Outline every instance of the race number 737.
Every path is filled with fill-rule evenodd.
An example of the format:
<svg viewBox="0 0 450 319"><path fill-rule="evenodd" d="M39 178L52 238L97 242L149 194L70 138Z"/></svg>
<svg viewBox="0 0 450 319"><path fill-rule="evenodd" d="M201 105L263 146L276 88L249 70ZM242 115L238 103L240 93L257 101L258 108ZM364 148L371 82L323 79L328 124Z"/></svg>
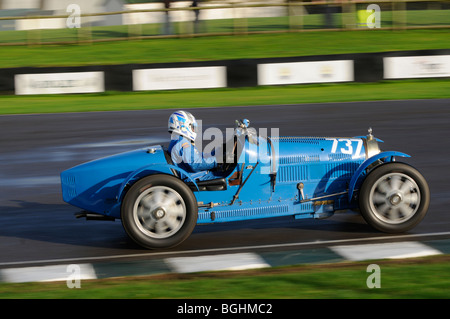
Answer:
<svg viewBox="0 0 450 319"><path fill-rule="evenodd" d="M363 143L364 142L360 139L336 138L330 138L326 140L334 141L333 142L331 152L331 153L335 153L338 151L344 154L352 155L352 158L358 158L365 155L361 154Z"/></svg>

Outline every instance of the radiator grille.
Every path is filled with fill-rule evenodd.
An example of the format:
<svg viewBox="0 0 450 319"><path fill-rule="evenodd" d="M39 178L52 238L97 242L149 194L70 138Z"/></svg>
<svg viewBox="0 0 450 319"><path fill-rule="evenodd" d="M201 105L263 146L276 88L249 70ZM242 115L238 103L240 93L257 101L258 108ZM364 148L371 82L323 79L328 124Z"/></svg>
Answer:
<svg viewBox="0 0 450 319"><path fill-rule="evenodd" d="M328 155L330 161L343 161L347 160L348 161L352 160L352 154L334 153L332 153Z"/></svg>
<svg viewBox="0 0 450 319"><path fill-rule="evenodd" d="M317 162L321 161L319 155L292 155L290 156L280 156L279 159L279 164L282 165L290 164L305 163Z"/></svg>
<svg viewBox="0 0 450 319"><path fill-rule="evenodd" d="M322 141L326 140L325 138L317 137L292 137L286 136L288 137L270 137L272 141L286 142L297 143L303 143L317 145Z"/></svg>
<svg viewBox="0 0 450 319"><path fill-rule="evenodd" d="M308 166L306 165L293 165L289 166L281 166L278 171L277 177L279 182L285 182L300 181L308 179Z"/></svg>

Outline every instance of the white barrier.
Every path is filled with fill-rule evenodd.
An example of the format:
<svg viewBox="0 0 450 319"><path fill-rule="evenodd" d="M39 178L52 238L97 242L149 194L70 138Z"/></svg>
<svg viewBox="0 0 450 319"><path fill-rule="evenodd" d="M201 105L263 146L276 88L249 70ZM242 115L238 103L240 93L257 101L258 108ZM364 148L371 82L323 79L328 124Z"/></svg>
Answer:
<svg viewBox="0 0 450 319"><path fill-rule="evenodd" d="M137 91L148 90L161 90L184 89L218 88L226 87L226 66L212 66L210 67L196 67L174 68L162 68L133 70L133 90Z"/></svg>
<svg viewBox="0 0 450 319"><path fill-rule="evenodd" d="M258 64L258 85L284 85L291 84L314 83L345 82L349 82L354 80L353 60L338 60L334 61L295 62L283 63Z"/></svg>
<svg viewBox="0 0 450 319"><path fill-rule="evenodd" d="M16 95L43 94L54 94L77 93L95 93L104 92L104 72L71 72L67 73L54 73L32 74L15 74L15 91Z"/></svg>
<svg viewBox="0 0 450 319"><path fill-rule="evenodd" d="M316 57L317 61L309 57L266 59L257 59L186 63L104 66L95 66L96 72L92 72L92 67L32 68L5 69L0 74L0 91L7 92L15 91L16 95L29 94L52 94L101 92L110 90L119 91L143 91L218 88L229 87L249 87L269 85L284 85L308 83L369 82L376 82L385 79L424 78L450 78L450 57L449 50L435 50L434 55L423 55L431 52L378 53Z"/></svg>
<svg viewBox="0 0 450 319"><path fill-rule="evenodd" d="M387 79L416 78L445 77L450 77L450 55L437 55L433 56L420 56L398 57L386 57L383 59L384 67L384 78Z"/></svg>

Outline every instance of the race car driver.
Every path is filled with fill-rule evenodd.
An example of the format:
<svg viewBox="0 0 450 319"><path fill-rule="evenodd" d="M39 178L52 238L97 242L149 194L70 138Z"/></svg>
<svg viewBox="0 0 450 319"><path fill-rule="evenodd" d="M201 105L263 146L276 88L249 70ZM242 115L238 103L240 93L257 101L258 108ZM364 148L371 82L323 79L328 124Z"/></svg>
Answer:
<svg viewBox="0 0 450 319"><path fill-rule="evenodd" d="M191 113L184 111L176 111L169 117L168 126L168 130L171 135L171 141L168 150L171 156L172 161L181 168L192 174L191 177L198 180L210 180L218 177L211 170L217 167L218 165L216 158L212 153L200 153L194 143L197 135L197 122L195 118Z"/></svg>

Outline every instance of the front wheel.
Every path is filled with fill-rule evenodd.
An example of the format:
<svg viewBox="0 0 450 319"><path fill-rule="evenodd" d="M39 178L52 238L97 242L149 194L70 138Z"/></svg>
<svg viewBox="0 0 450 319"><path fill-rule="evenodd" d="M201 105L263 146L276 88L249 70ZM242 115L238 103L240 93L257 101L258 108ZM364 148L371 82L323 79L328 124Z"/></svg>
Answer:
<svg viewBox="0 0 450 319"><path fill-rule="evenodd" d="M364 181L360 191L359 202L361 213L366 222L378 230L389 233L398 233L407 231L413 228L423 219L427 212L430 201L430 193L426 180L415 168L403 163L387 163L373 170Z"/></svg>
<svg viewBox="0 0 450 319"><path fill-rule="evenodd" d="M185 240L191 233L196 225L198 210L196 199L189 187L180 180L172 176L166 175L153 175L144 178L135 183L129 190L126 195L122 204L121 217L124 228L130 238L140 245L146 248L166 248L176 246Z"/></svg>

